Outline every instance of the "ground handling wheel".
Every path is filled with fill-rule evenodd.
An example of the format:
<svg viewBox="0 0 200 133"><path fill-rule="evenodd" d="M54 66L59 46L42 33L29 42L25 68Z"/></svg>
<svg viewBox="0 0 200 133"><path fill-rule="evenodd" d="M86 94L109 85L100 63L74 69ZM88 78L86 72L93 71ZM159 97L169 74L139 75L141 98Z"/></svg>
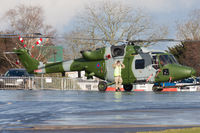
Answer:
<svg viewBox="0 0 200 133"><path fill-rule="evenodd" d="M102 92L105 92L107 88L107 83L103 81L100 81L98 85L98 90Z"/></svg>
<svg viewBox="0 0 200 133"><path fill-rule="evenodd" d="M127 85L123 85L125 91L128 92L132 91L133 86L131 85L133 84L129 84Z"/></svg>
<svg viewBox="0 0 200 133"><path fill-rule="evenodd" d="M154 92L161 92L163 89L163 87L159 86L153 86L152 89Z"/></svg>

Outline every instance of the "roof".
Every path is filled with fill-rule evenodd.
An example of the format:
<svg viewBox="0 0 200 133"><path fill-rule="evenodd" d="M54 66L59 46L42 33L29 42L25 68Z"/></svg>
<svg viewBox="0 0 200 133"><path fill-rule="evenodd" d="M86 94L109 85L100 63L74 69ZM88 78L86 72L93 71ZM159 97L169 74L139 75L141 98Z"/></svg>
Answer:
<svg viewBox="0 0 200 133"><path fill-rule="evenodd" d="M8 69L11 70L27 70L24 68L10 68L12 69Z"/></svg>

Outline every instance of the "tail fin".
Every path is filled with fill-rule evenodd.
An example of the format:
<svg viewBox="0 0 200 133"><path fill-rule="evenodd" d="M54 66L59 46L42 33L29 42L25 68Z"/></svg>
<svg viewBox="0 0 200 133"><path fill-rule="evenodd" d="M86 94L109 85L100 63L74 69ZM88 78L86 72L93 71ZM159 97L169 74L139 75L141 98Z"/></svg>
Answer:
<svg viewBox="0 0 200 133"><path fill-rule="evenodd" d="M28 54L28 50L24 49L14 49L14 53L15 51L19 59L22 64L26 69L28 73L34 73L34 71L36 68L37 70L40 62L37 60L31 57L29 53Z"/></svg>

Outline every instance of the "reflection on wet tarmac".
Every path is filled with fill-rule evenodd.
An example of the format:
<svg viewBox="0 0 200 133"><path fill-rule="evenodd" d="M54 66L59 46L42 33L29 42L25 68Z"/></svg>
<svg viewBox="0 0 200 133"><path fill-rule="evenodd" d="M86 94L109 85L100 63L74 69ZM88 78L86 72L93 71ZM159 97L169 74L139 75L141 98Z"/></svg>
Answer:
<svg viewBox="0 0 200 133"><path fill-rule="evenodd" d="M40 90L36 91L24 90L13 91L5 90L0 90L0 125L5 127L11 125L117 125L180 125L192 125L200 123L200 92L196 92L162 93L156 94L152 92L137 92L133 93L117 92L110 92L106 93L96 92L74 91L44 91Z"/></svg>

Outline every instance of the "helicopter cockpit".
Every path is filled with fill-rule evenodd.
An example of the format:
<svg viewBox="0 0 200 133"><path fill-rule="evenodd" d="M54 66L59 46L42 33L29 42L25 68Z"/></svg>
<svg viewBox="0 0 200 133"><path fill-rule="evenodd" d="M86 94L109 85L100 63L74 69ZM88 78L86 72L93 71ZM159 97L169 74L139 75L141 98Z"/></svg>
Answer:
<svg viewBox="0 0 200 133"><path fill-rule="evenodd" d="M173 55L169 54L160 54L159 52L159 55L153 55L152 58L152 65L155 69L159 69L160 68L159 64L162 66L169 64L179 64Z"/></svg>
<svg viewBox="0 0 200 133"><path fill-rule="evenodd" d="M178 64L178 63L174 57L173 55L169 54L162 54L164 55L159 55L159 60L161 65L163 66L167 64Z"/></svg>

